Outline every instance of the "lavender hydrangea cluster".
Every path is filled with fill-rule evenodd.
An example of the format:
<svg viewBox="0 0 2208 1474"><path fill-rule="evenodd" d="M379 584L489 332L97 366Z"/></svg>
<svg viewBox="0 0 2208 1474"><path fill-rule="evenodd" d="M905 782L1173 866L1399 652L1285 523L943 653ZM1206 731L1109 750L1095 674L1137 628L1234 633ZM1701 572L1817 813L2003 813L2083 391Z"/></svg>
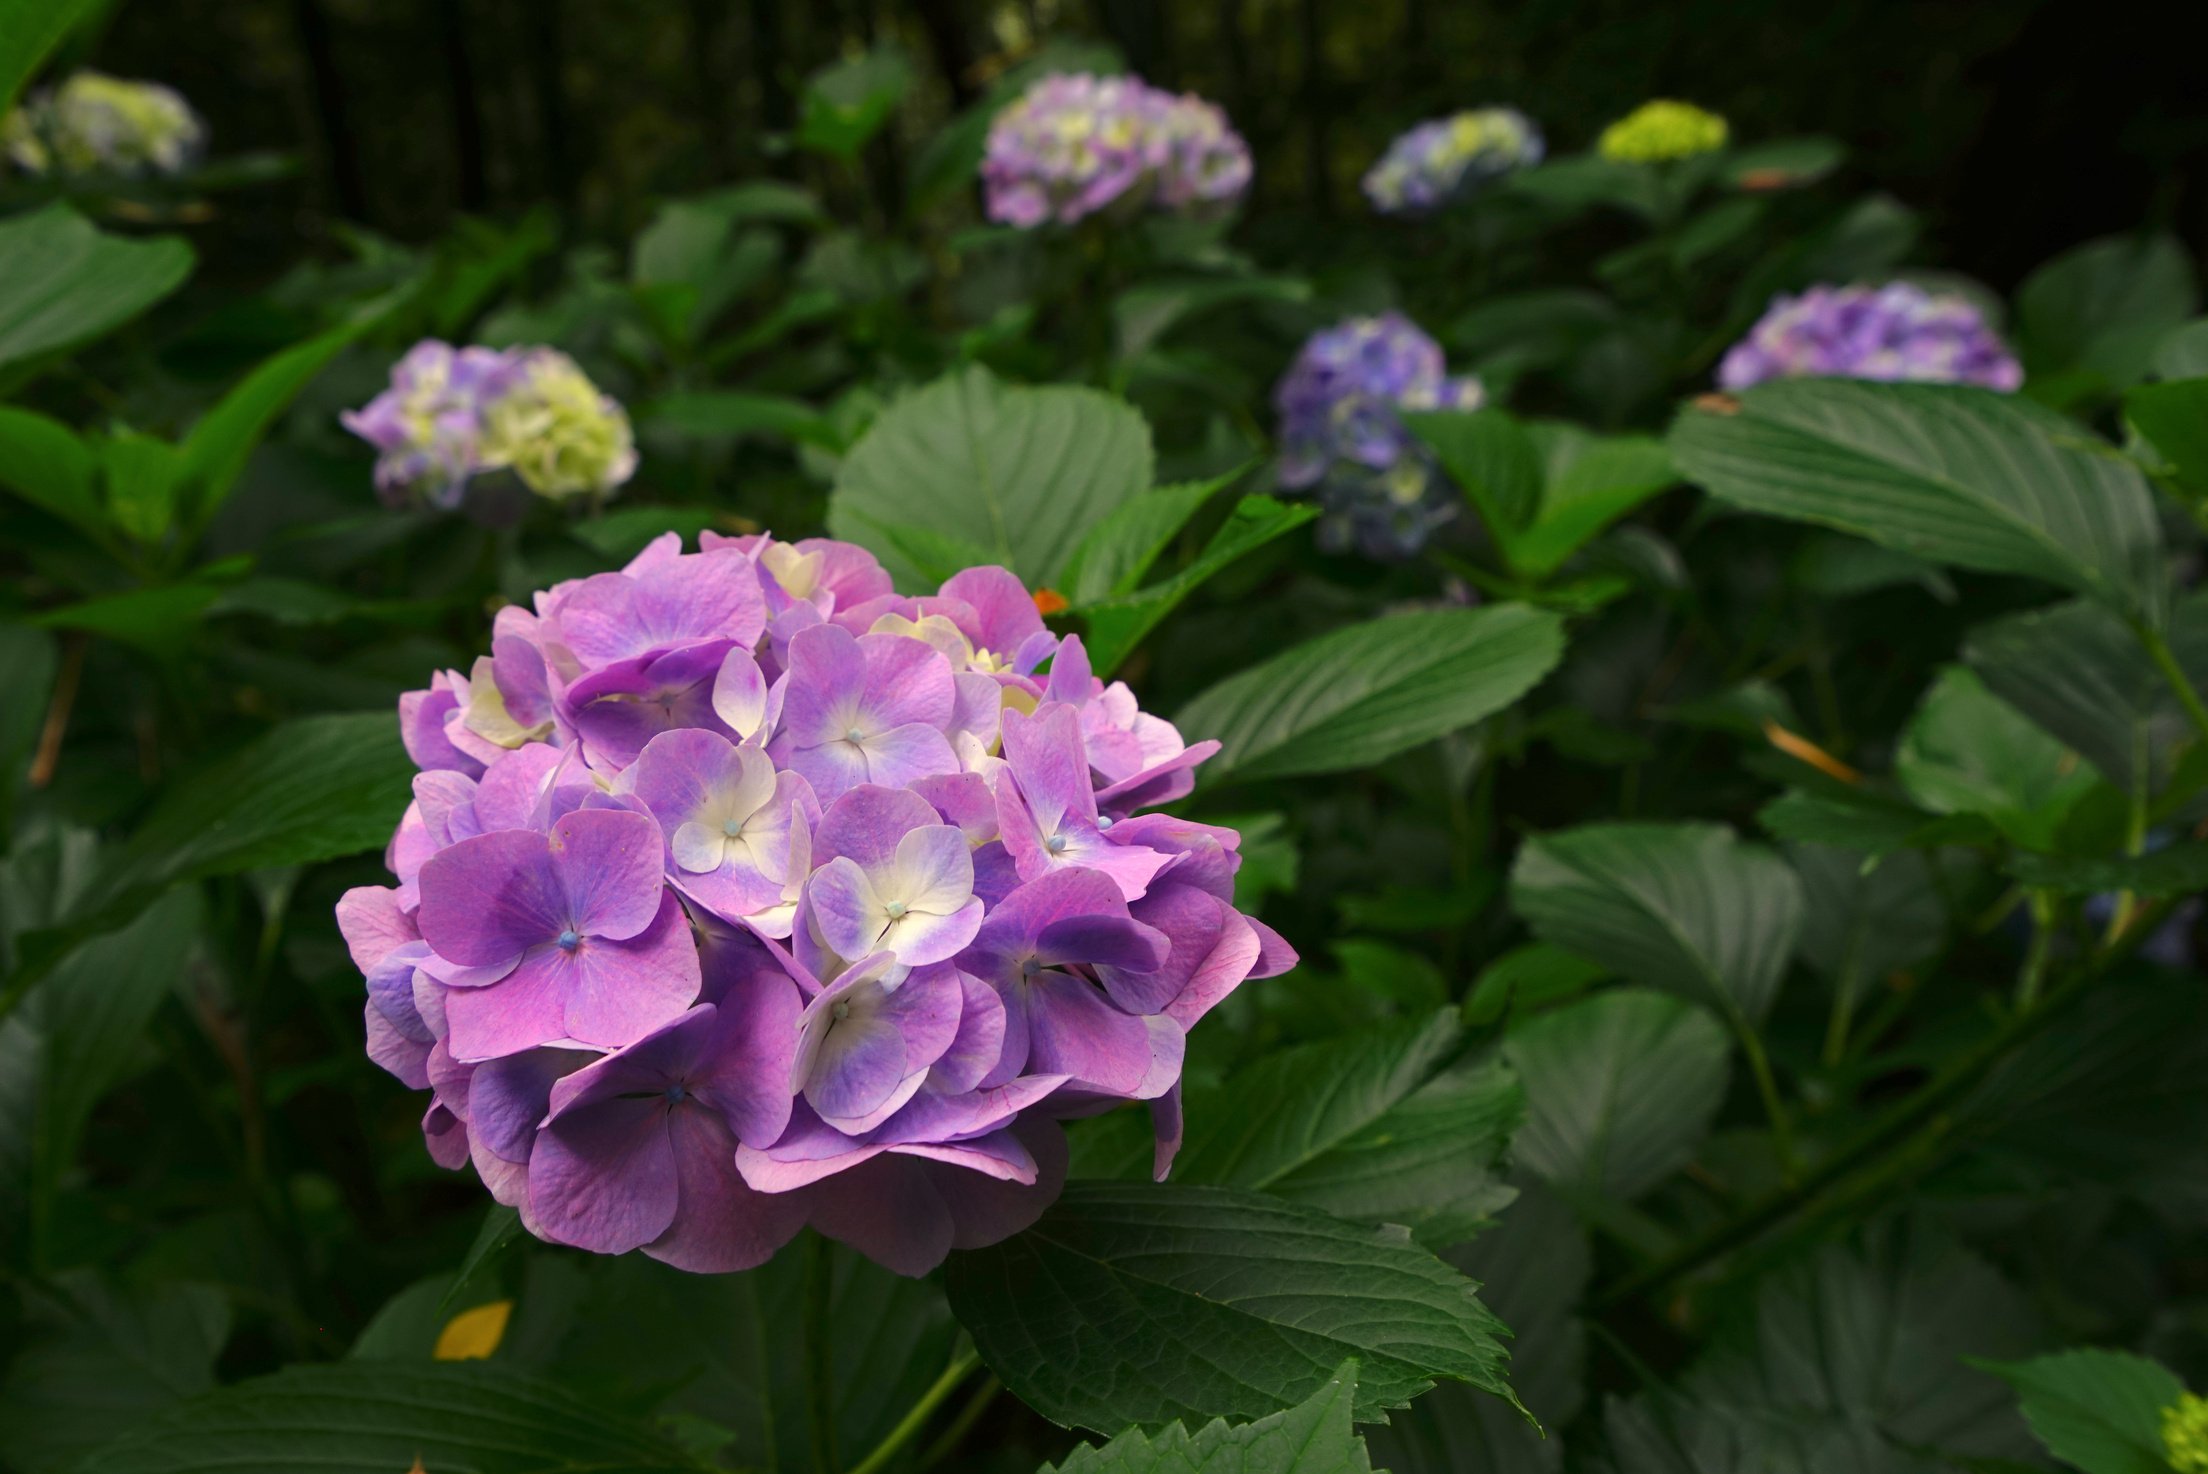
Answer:
<svg viewBox="0 0 2208 1474"><path fill-rule="evenodd" d="M981 168L990 219L1027 229L1052 221L1069 225L1111 207L1130 212L1148 207L1198 216L1229 209L1249 185L1252 165L1247 145L1217 106L1193 95L1176 95L1127 76L1053 74L1040 79L993 120Z"/></svg>
<svg viewBox="0 0 2208 1474"><path fill-rule="evenodd" d="M638 462L630 422L619 402L600 392L569 356L549 347L495 349L424 340L393 365L390 387L361 409L341 415L343 425L379 451L375 480L380 493L396 504L418 499L449 509L460 504L473 477L508 469L532 492L547 499L610 495L631 477Z"/></svg>
<svg viewBox="0 0 2208 1474"><path fill-rule="evenodd" d="M1814 287L1798 296L1778 296L1746 337L1728 351L1719 368L1720 386L1736 391L1777 377L1821 376L1972 384L2006 392L2016 390L2024 380L2021 365L1985 322L1976 307L1960 295L1931 293L1911 283L1897 282L1879 286Z"/></svg>
<svg viewBox="0 0 2208 1474"><path fill-rule="evenodd" d="M0 124L0 145L17 168L32 175L62 174L176 175L195 160L206 139L205 125L177 91L157 83L125 80L90 70L75 73L58 86L35 91Z"/></svg>
<svg viewBox="0 0 2208 1474"><path fill-rule="evenodd" d="M1048 631L1027 588L1001 567L968 568L928 597L899 597L876 559L849 543L706 535L692 554L668 533L620 570L559 585L496 616L490 653L401 699L402 736L421 774L386 856L397 884L348 891L337 919L367 984L368 1053L409 1087L433 1091L423 1130L436 1161L473 1170L542 1239L611 1254L636 1249L689 1271L731 1271L762 1263L806 1224L907 1275L1026 1227L1056 1195L1066 1161L1059 1120L1138 1100L1151 1107L1161 1176L1181 1139L1180 1076L1185 1032L1243 980L1284 972L1296 959L1277 934L1233 906L1238 833L1149 811L1186 794L1211 752L1091 673L1080 639Z"/></svg>
<svg viewBox="0 0 2208 1474"><path fill-rule="evenodd" d="M1464 111L1417 125L1396 138L1362 180L1363 190L1375 208L1384 214L1425 214L1468 196L1493 179L1540 161L1546 144L1537 126L1522 113L1506 107Z"/></svg>
<svg viewBox="0 0 2208 1474"><path fill-rule="evenodd" d="M1401 557L1417 551L1434 528L1453 516L1458 494L1399 417L1402 410L1471 410L1483 403L1483 387L1475 376L1449 377L1439 345L1406 317L1393 313L1351 319L1311 336L1275 390L1281 446L1276 475L1284 490L1314 493L1322 502L1321 539L1332 550L1354 546L1375 557Z"/></svg>

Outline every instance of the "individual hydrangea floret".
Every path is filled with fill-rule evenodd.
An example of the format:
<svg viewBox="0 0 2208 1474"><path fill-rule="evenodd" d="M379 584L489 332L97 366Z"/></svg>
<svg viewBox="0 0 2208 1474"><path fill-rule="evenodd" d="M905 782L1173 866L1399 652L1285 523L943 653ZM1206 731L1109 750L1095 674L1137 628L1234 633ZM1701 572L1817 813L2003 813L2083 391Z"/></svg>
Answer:
<svg viewBox="0 0 2208 1474"><path fill-rule="evenodd" d="M1242 981L1285 971L1295 954L1233 901L1240 835L1153 811L1186 794L1216 742L1194 743L1091 671L1079 638L1050 633L1029 590L1004 568L968 568L925 597L900 597L873 556L845 542L706 535L695 553L667 534L620 570L561 584L497 615L489 653L400 700L401 738L421 771L385 857L397 883L347 892L337 920L367 984L367 1052L409 1087L432 1092L423 1132L438 1163L472 1170L539 1238L601 1252L636 1250L701 1273L759 1265L807 1224L908 1275L1020 1230L1054 1198L1066 1166L1060 1121L1135 1100L1151 1107L1161 1176L1181 1139L1180 1072L1186 1031Z"/></svg>
<svg viewBox="0 0 2208 1474"><path fill-rule="evenodd" d="M1336 550L1354 546L1375 557L1401 557L1417 551L1433 528L1452 516L1458 495L1399 417L1402 410L1468 410L1480 407L1485 395L1477 377L1447 375L1441 347L1407 318L1392 312L1378 316L1351 318L1308 339L1275 391L1281 447L1277 470L1283 489L1316 494L1325 510L1320 525L1322 542Z"/></svg>
<svg viewBox="0 0 2208 1474"><path fill-rule="evenodd" d="M2208 1399L2189 1392L2180 1393L2178 1401L2161 1411L2161 1431L2170 1466L2179 1474L2208 1474Z"/></svg>
<svg viewBox="0 0 2208 1474"><path fill-rule="evenodd" d="M1726 119L1686 102L1659 99L1647 102L1605 128L1596 145L1601 157L1619 162L1656 163L1679 160L1716 151L1726 145L1730 131Z"/></svg>
<svg viewBox="0 0 2208 1474"><path fill-rule="evenodd" d="M62 174L176 175L196 159L205 141L205 126L177 91L156 83L124 80L90 70L76 73L56 88L38 90L8 115L0 135L9 159L20 169L33 175Z"/></svg>
<svg viewBox="0 0 2208 1474"><path fill-rule="evenodd" d="M995 118L987 138L981 170L990 219L1027 229L1054 221L1070 225L1109 208L1130 213L1148 207L1186 214L1207 214L1229 208L1248 186L1252 167L1247 146L1218 107L1199 98L1172 94L1129 76L1053 74L1039 80Z"/></svg>
<svg viewBox="0 0 2208 1474"><path fill-rule="evenodd" d="M379 450L375 484L394 503L419 497L446 509L459 504L472 477L508 469L532 492L549 499L612 494L632 475L638 461L629 420L619 403L598 390L571 359L553 348L459 348L431 339L415 346L394 366L390 387L360 410L343 414L343 424Z"/></svg>
<svg viewBox="0 0 2208 1474"><path fill-rule="evenodd" d="M1523 114L1507 107L1469 110L1419 124L1397 137L1364 177L1363 190L1376 209L1386 214L1423 214L1471 194L1492 179L1539 162L1546 146L1538 127Z"/></svg>
<svg viewBox="0 0 2208 1474"><path fill-rule="evenodd" d="M1816 286L1797 296L1778 296L1745 338L1728 351L1718 370L1721 387L1736 391L1775 378L1814 376L1972 384L2007 392L2022 384L2023 368L1969 300L1956 294L1935 294L1908 282L1877 286Z"/></svg>

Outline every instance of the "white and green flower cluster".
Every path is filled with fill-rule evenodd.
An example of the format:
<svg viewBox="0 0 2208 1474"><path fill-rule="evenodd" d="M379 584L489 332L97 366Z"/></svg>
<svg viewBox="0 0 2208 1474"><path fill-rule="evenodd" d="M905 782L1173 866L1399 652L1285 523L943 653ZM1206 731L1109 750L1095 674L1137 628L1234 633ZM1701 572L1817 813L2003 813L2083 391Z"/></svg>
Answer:
<svg viewBox="0 0 2208 1474"><path fill-rule="evenodd" d="M31 175L176 175L196 159L207 135L203 123L178 92L161 84L125 80L89 70L74 74L58 86L33 93L0 124L0 145L16 168Z"/></svg>

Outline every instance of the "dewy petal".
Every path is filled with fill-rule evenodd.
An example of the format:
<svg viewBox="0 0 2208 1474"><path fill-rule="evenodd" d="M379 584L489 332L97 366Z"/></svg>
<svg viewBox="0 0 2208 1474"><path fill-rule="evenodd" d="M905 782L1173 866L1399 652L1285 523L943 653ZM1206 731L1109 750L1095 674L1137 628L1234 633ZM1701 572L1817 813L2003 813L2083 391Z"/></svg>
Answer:
<svg viewBox="0 0 2208 1474"><path fill-rule="evenodd" d="M561 931L571 927L585 936L625 940L641 933L663 909L663 843L658 824L648 815L619 809L582 809L564 816L553 825L550 837L551 862L559 877L568 904Z"/></svg>
<svg viewBox="0 0 2208 1474"><path fill-rule="evenodd" d="M464 966L495 966L512 960L532 945L552 940L569 924L568 900L542 834L525 830L496 831L463 841L433 856L422 866L423 897L419 920L424 938L441 957Z"/></svg>
<svg viewBox="0 0 2208 1474"><path fill-rule="evenodd" d="M840 856L815 871L806 888L813 925L822 943L839 956L850 958L863 956L875 949L891 919L864 869L851 859Z"/></svg>
<svg viewBox="0 0 2208 1474"><path fill-rule="evenodd" d="M884 887L888 897L912 910L947 916L964 907L973 897L973 854L962 832L948 825L928 825L909 831L899 840L894 861Z"/></svg>
<svg viewBox="0 0 2208 1474"><path fill-rule="evenodd" d="M623 1048L679 1016L696 999L702 980L695 942L681 906L671 892L663 892L658 915L640 935L623 941L589 937L571 953L551 943L532 948L510 974L488 985L452 989L446 996L451 1048L459 1060L481 1060L545 1044L572 1043L604 1049Z"/></svg>
<svg viewBox="0 0 2208 1474"><path fill-rule="evenodd" d="M768 711L768 684L757 661L745 647L728 650L715 680L712 692L712 708L722 721L742 738L749 739L760 733L765 725Z"/></svg>
<svg viewBox="0 0 2208 1474"><path fill-rule="evenodd" d="M868 784L854 788L830 803L814 837L814 858L817 865L837 856L847 856L869 871L882 869L892 863L903 837L914 829L939 823L938 815L924 798L907 790Z"/></svg>
<svg viewBox="0 0 2208 1474"><path fill-rule="evenodd" d="M1003 742L1005 755L1030 815L1045 838L1059 831L1067 817L1094 820L1097 810L1077 712L1068 704L1053 702L1038 707L1032 716L1008 709L1003 718Z"/></svg>
<svg viewBox="0 0 2208 1474"><path fill-rule="evenodd" d="M683 822L674 831L670 840L671 858L679 869L694 875L719 870L730 842L724 831L694 822Z"/></svg>
<svg viewBox="0 0 2208 1474"><path fill-rule="evenodd" d="M1000 566L979 566L960 571L942 585L939 593L966 605L973 613L970 627L962 625L962 630L977 649L987 649L1001 657L1009 657L1031 637L1048 632L1029 592L1016 576Z"/></svg>
<svg viewBox="0 0 2208 1474"><path fill-rule="evenodd" d="M938 726L910 722L868 737L857 746L865 761L867 782L901 788L919 779L959 772L960 763L945 734Z"/></svg>
<svg viewBox="0 0 2208 1474"><path fill-rule="evenodd" d="M885 729L917 723L940 731L949 724L955 707L955 686L950 665L941 653L922 642L895 635L871 634L858 638L866 672L862 710L872 726Z"/></svg>
<svg viewBox="0 0 2208 1474"><path fill-rule="evenodd" d="M867 682L867 662L856 637L834 625L818 625L800 631L789 640L789 676L784 698L781 727L776 740L800 751L843 740L857 722Z"/></svg>

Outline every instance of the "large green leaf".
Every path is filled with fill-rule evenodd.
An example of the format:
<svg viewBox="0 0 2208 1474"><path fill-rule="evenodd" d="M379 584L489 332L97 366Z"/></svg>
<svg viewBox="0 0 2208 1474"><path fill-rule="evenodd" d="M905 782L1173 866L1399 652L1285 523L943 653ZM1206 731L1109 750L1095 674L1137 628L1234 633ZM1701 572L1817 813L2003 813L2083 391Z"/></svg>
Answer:
<svg viewBox="0 0 2208 1474"><path fill-rule="evenodd" d="M0 0L0 116L11 110L21 90L50 53L94 7L93 0Z"/></svg>
<svg viewBox="0 0 2208 1474"><path fill-rule="evenodd" d="M89 913L178 881L271 866L308 864L378 848L386 842L408 800L414 769L399 740L396 719L387 712L306 717L281 724L208 769L178 779L108 866L81 909Z"/></svg>
<svg viewBox="0 0 2208 1474"><path fill-rule="evenodd" d="M1514 1073L1502 1067L1451 1068L1465 1034L1452 1009L1422 1020L1385 1024L1357 1034L1280 1051L1237 1075L1220 1089L1192 1091L1184 1111L1188 1132L1173 1171L1178 1181L1258 1189L1352 1220L1406 1225L1423 1241L1440 1247L1467 1238L1512 1196L1499 1171L1499 1160L1525 1110Z"/></svg>
<svg viewBox="0 0 2208 1474"><path fill-rule="evenodd" d="M805 83L796 140L800 146L851 161L887 122L915 79L912 66L900 49L885 47L832 63L811 75Z"/></svg>
<svg viewBox="0 0 2208 1474"><path fill-rule="evenodd" d="M1154 487L1125 503L1093 527L1068 560L1063 576L1062 593L1078 608L1133 593L1156 558L1211 497L1241 475L1240 470L1212 479Z"/></svg>
<svg viewBox="0 0 2208 1474"><path fill-rule="evenodd" d="M2208 496L2208 378L2189 378L2137 386L2125 396L2124 413L2127 423L2147 444L2172 480L2194 497Z"/></svg>
<svg viewBox="0 0 2208 1474"><path fill-rule="evenodd" d="M2145 896L2187 895L2208 889L2208 842L2186 841L2137 855L2103 858L2018 854L2008 868L2024 885L2078 895L2106 894L2125 891Z"/></svg>
<svg viewBox="0 0 2208 1474"><path fill-rule="evenodd" d="M65 205L57 205L0 223L0 371L74 348L133 318L179 287L193 268L192 248L174 236L137 240L104 234Z"/></svg>
<svg viewBox="0 0 2208 1474"><path fill-rule="evenodd" d="M1784 861L1764 847L1740 842L1727 827L1704 824L1619 823L1590 825L1529 840L1520 852L1511 877L1512 903L1537 936L1631 978L1714 1008L1729 1019L1756 1020L1764 1016L1777 990L1801 925L1802 898L1799 882Z"/></svg>
<svg viewBox="0 0 2208 1474"><path fill-rule="evenodd" d="M2096 603L2074 601L2005 618L1971 631L1963 656L1991 692L2084 758L2120 790L2153 794L2168 780L2177 753L2198 736L2166 679L2122 621ZM2172 611L2168 639L2175 657L2197 686L2208 686L2208 596L2193 594L2177 602Z"/></svg>
<svg viewBox="0 0 2208 1474"><path fill-rule="evenodd" d="M2161 1416L2185 1391L2182 1381L2157 1361L2126 1353L2096 1349L2080 1349L2013 1363L1986 1363L1985 1368L2006 1380L2019 1394L2021 1410L2035 1435L2051 1454L2087 1474L2167 1474L2171 1467L2161 1431Z"/></svg>
<svg viewBox="0 0 2208 1474"><path fill-rule="evenodd" d="M1105 1430L1174 1420L1264 1416L1307 1399L1351 1356L1361 1364L1355 1416L1366 1422L1405 1404L1440 1379L1460 1379L1507 1398L1500 1324L1478 1301L1474 1284L1399 1233L1355 1225L1263 1195L1218 1188L1075 1182L1034 1227L997 1245L955 1256L947 1269L951 1304L987 1363L1028 1406L1060 1424Z"/></svg>
<svg viewBox="0 0 2208 1474"><path fill-rule="evenodd" d="M2073 248L2035 270L2019 288L2015 315L2026 368L2035 376L2076 375L2089 377L2096 385L2121 389L2142 377L2156 349L2170 331L2195 311L2200 297L2192 263L2183 246L2171 236L2101 238Z"/></svg>
<svg viewBox="0 0 2208 1474"><path fill-rule="evenodd" d="M1507 1036L1503 1051L1524 1083L1528 1119L1515 1140L1515 1155L1525 1168L1571 1194L1623 1201L1637 1197L1686 1164L1709 1127L1727 1088L1729 1042L1723 1029L1705 1013L1682 1002L1647 990L1608 991L1521 1022Z"/></svg>
<svg viewBox="0 0 2208 1474"><path fill-rule="evenodd" d="M827 514L832 532L874 550L905 587L917 587L915 567L898 546L894 534L904 527L977 545L1035 587L1051 585L1091 528L1151 486L1153 461L1149 429L1132 407L1094 390L1062 386L1035 388L1006 386L977 366L903 396L881 415L843 461Z"/></svg>
<svg viewBox="0 0 2208 1474"><path fill-rule="evenodd" d="M1172 1423L1153 1435L1133 1428L1101 1447L1083 1445L1057 1465L1048 1465L1038 1474L1371 1474L1369 1458L1353 1427L1352 1416L1358 1388L1355 1360L1345 1362L1327 1382L1302 1403L1249 1423L1233 1426L1220 1419L1191 1434L1183 1424Z"/></svg>
<svg viewBox="0 0 2208 1474"><path fill-rule="evenodd" d="M105 518L99 497L99 464L93 453L75 433L59 422L31 411L0 405L0 485L98 540L105 536Z"/></svg>
<svg viewBox="0 0 2208 1474"><path fill-rule="evenodd" d="M1092 665L1102 675L1113 671L1166 615L1199 586L1258 548L1315 518L1319 509L1307 503L1292 503L1261 496L1244 496L1193 561L1157 583L1087 605L1083 610Z"/></svg>
<svg viewBox="0 0 2208 1474"><path fill-rule="evenodd" d="M1216 737L1225 749L1206 769L1208 779L1276 777L1367 767L1419 744L1478 722L1516 701L1553 668L1563 652L1563 630L1558 616L1521 605L1503 604L1479 608L1417 611L1373 619L1308 641L1228 678L1195 697L1175 720L1192 737Z"/></svg>
<svg viewBox="0 0 2208 1474"><path fill-rule="evenodd" d="M1790 844L1786 853L1801 882L1805 898L1804 917L1798 940L1799 960L1852 999L1894 973L1925 961L1937 952L1945 937L1947 914L1927 857L1907 850L1873 864L1862 851L1819 844Z"/></svg>
<svg viewBox="0 0 2208 1474"><path fill-rule="evenodd" d="M651 1432L594 1409L570 1388L484 1364L357 1361L324 1366L298 1366L191 1400L95 1454L78 1467L81 1474L291 1474L310 1468L321 1474L403 1474L410 1467L478 1474L675 1474L703 1467Z"/></svg>
<svg viewBox="0 0 2208 1474"><path fill-rule="evenodd" d="M1803 379L1771 382L1746 392L1732 409L1687 411L1675 424L1669 442L1679 467L1719 499L1754 512L1837 528L1915 555L1968 568L2040 578L2091 596L2132 617L2160 622L2167 596L2160 531L2151 494L2142 475L2076 423L2020 398L1962 386Z"/></svg>
<svg viewBox="0 0 2208 1474"><path fill-rule="evenodd" d="M1977 816L1987 819L2016 844L2033 849L2052 849L2064 819L2097 782L2094 772L2053 737L1994 694L1967 667L1949 667L1926 694L1904 737L1895 759L1895 775L1913 800L1934 813Z"/></svg>

